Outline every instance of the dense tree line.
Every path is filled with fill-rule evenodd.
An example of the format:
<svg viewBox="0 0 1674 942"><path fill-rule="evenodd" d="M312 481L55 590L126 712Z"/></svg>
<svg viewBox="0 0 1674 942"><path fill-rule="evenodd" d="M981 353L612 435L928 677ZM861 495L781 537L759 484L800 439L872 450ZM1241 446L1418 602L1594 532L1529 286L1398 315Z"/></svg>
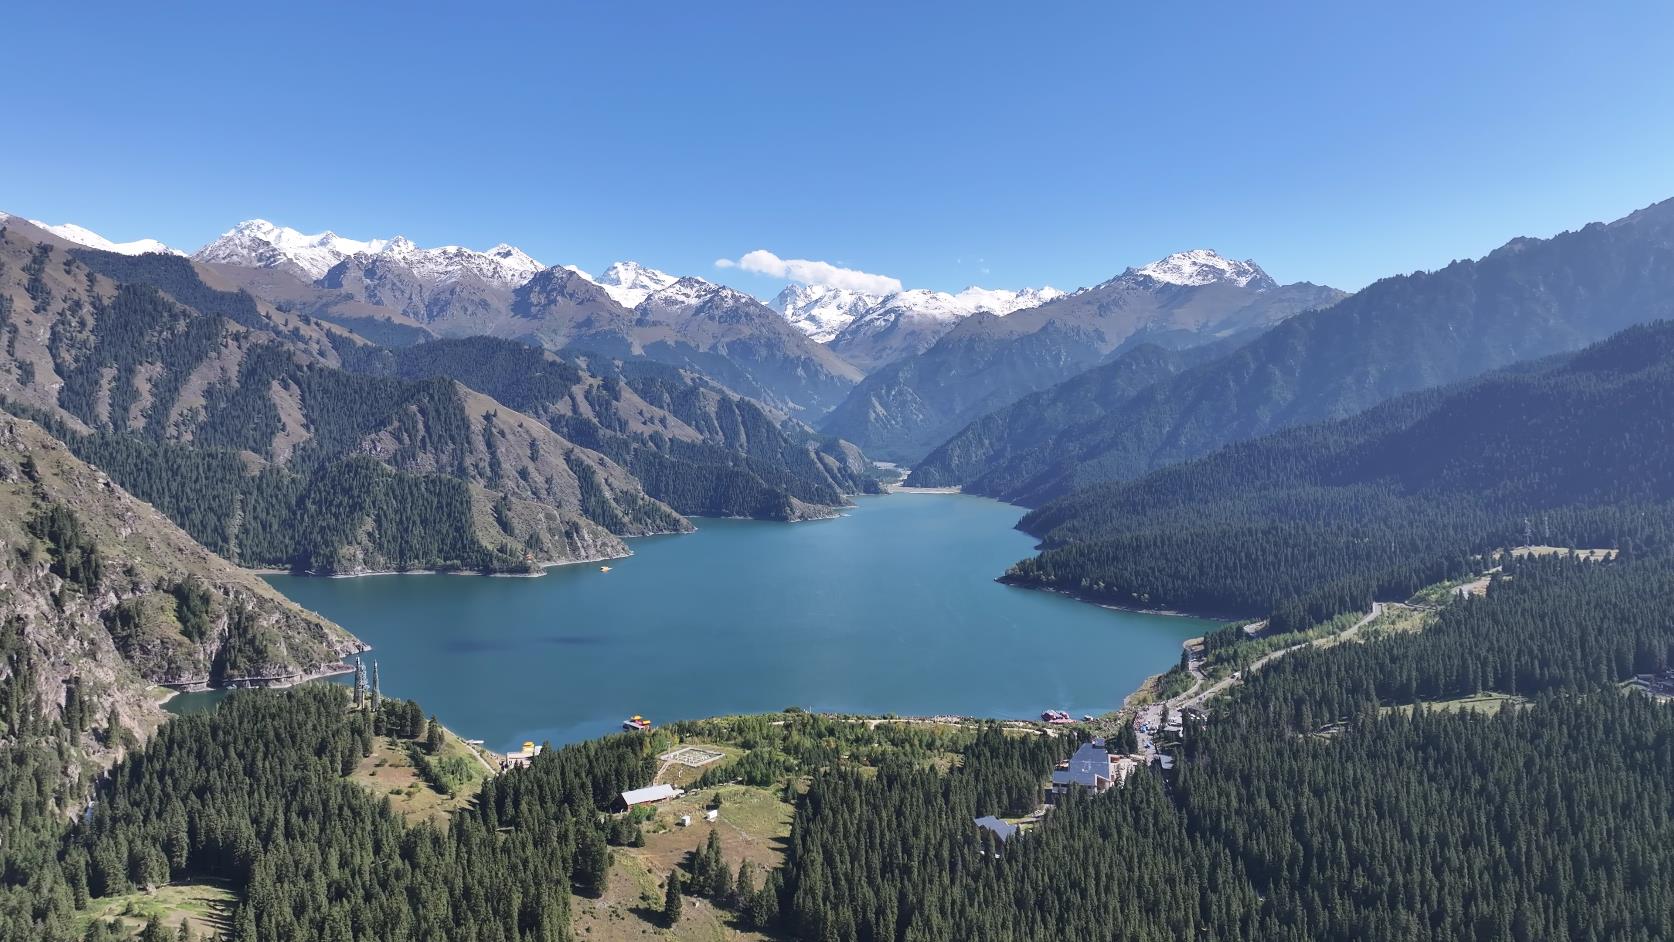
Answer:
<svg viewBox="0 0 1674 942"><path fill-rule="evenodd" d="M1290 655L1259 673L1205 724L1189 724L1173 780L1141 771L1122 789L1060 806L1038 828L995 849L965 826L970 809L956 777L887 769L872 778L841 772L818 775L798 810L786 880L789 927L797 938L863 940L1126 938L1131 939L1655 939L1674 924L1674 709L1618 690L1615 683L1637 670L1665 669L1674 655L1674 581L1662 559L1597 563L1558 558L1517 562L1484 597L1447 608L1432 629ZM1392 706L1483 691L1523 694L1535 702L1488 717L1468 711L1392 710Z"/></svg>
<svg viewBox="0 0 1674 942"><path fill-rule="evenodd" d="M1127 483L1091 487L1033 512L1020 525L1045 539L1045 552L1012 568L1007 578L1020 583L1056 587L1124 604L1272 616L1278 629L1299 628L1467 571L1475 557L1501 547L1528 543L1625 548L1666 542L1674 532L1674 424L1674 324L1660 323L1632 329L1581 353L1440 390L1405 397L1352 418L1286 431Z"/></svg>
<svg viewBox="0 0 1674 942"><path fill-rule="evenodd" d="M629 736L544 752L533 764L491 781L472 811L456 816L448 827L407 826L381 801L342 777L371 749L372 717L350 709L347 691L332 684L284 692L233 695L216 713L179 718L165 726L141 753L117 766L99 792L90 817L57 836L56 816L34 807L28 817L37 830L8 832L6 859L29 865L7 868L0 938L76 939L72 910L88 900L174 880L214 878L227 881L241 896L231 921L233 940L526 940L567 939L571 884L588 878L587 847L603 845L602 811L621 789L642 784L653 770L643 737ZM404 734L408 707L388 701L378 724ZM34 792L7 790L15 806Z"/></svg>
<svg viewBox="0 0 1674 942"><path fill-rule="evenodd" d="M681 723L673 732L734 742L807 774L783 871L758 875L704 844L673 877L670 899L694 893L737 911L742 922L817 941L1044 940L1073 936L1144 939L1658 939L1674 919L1674 710L1614 686L1634 671L1666 669L1674 658L1674 570L1661 552L1600 563L1556 556L1511 561L1483 597L1444 608L1427 630L1294 654L1257 673L1204 723L1188 723L1172 777L1143 770L1104 796L1069 796L1034 829L1005 842L972 824L974 816L1031 811L1047 771L1072 741L916 723L858 723L797 712ZM220 877L239 890L234 939L566 938L570 892L599 892L614 844L634 843L634 819L601 816L619 792L650 780L658 738L630 734L545 752L527 768L491 780L446 829L407 827L343 776L369 749L373 733L401 736L429 755L431 725L415 703L386 700L375 716L353 710L338 686L232 697L219 714L173 720L145 750L114 770L89 819L63 833L38 817L57 800L20 783L52 766L10 766L4 924L43 939L63 939L79 902L165 880ZM1530 698L1493 716L1399 706L1485 690ZM14 683L0 703L8 732L34 714Z"/></svg>

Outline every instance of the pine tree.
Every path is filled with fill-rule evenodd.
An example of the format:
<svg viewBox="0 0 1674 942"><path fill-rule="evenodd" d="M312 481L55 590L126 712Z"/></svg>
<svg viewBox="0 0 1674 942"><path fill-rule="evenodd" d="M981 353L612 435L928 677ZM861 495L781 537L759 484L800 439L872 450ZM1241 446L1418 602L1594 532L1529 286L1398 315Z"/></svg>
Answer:
<svg viewBox="0 0 1674 942"><path fill-rule="evenodd" d="M603 835L598 827L584 825L577 840L575 867L575 881L584 893L596 897L602 893L606 885L610 863L610 852Z"/></svg>
<svg viewBox="0 0 1674 942"><path fill-rule="evenodd" d="M755 892L754 868L747 859L740 863L732 890L731 899L735 906L742 909L752 900Z"/></svg>
<svg viewBox="0 0 1674 942"><path fill-rule="evenodd" d="M667 881L663 911L663 916L667 925L672 926L677 923L680 917L682 908L682 897L679 873L677 869L671 871Z"/></svg>

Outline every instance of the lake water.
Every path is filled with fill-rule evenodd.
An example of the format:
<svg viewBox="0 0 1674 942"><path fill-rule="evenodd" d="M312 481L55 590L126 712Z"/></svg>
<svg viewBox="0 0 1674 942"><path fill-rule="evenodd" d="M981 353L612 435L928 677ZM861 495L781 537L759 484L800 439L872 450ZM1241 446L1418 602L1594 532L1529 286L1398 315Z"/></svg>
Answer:
<svg viewBox="0 0 1674 942"><path fill-rule="evenodd" d="M698 533L633 540L634 554L601 573L597 564L553 568L542 578L412 575L335 579L276 576L269 581L293 600L338 622L374 648L385 694L414 698L460 734L506 750L526 740L563 743L616 731L624 717L641 713L655 722L798 706L839 712L1031 717L1050 707L1080 715L1112 709L1145 678L1177 662L1182 641L1212 626L1202 620L1112 611L1056 595L1004 586L992 581L1013 562L1032 553L1033 539L1012 528L1022 512L1015 506L967 495L900 494L867 498L839 519L792 524L698 519ZM179 697L175 709L190 710L213 700Z"/></svg>

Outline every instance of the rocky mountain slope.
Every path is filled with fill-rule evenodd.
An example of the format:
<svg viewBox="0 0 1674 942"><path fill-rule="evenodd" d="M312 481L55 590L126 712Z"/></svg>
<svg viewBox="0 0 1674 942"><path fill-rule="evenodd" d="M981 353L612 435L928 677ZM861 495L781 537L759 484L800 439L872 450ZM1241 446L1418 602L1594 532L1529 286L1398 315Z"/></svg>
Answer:
<svg viewBox="0 0 1674 942"><path fill-rule="evenodd" d="M956 293L914 289L879 296L825 285L791 284L784 289L768 304L811 339L827 344L844 359L868 372L894 360L923 351L964 318L981 312L1001 316L1017 310L1033 307L1063 295L1055 288L995 290L972 287Z"/></svg>
<svg viewBox="0 0 1674 942"><path fill-rule="evenodd" d="M865 460L851 445L819 436L796 421L734 394L698 373L641 360L590 356L575 360L509 340L476 337L440 341L384 352L363 368L410 380L449 377L541 421L568 440L608 456L638 478L648 494L684 514L790 520L828 516L851 495L875 488Z"/></svg>
<svg viewBox="0 0 1674 942"><path fill-rule="evenodd" d="M1106 365L1093 368L1059 384L1031 394L975 420L940 445L913 468L906 484L917 487L960 486L973 493L1018 497L1027 492L1027 482L1053 465L1056 457L1072 447L1077 431L1106 419L1143 390L1221 352L1221 343L1175 351L1146 343L1125 352Z"/></svg>
<svg viewBox="0 0 1674 942"><path fill-rule="evenodd" d="M312 281L322 279L336 266L352 261L361 266L379 258L397 263L422 284L433 287L465 276L510 287L520 284L544 267L519 249L503 243L481 253L453 245L423 249L404 237L363 241L348 239L329 231L311 235L258 219L244 221L192 254L195 261L255 268L278 268Z"/></svg>
<svg viewBox="0 0 1674 942"><path fill-rule="evenodd" d="M788 413L817 416L831 408L859 378L859 371L829 350L807 338L764 305L746 295L696 278L680 278L631 262L618 262L596 278L569 266L546 267L509 245L478 253L455 245L426 250L403 238L359 242L327 232L311 236L256 219L239 225L193 255L195 260L212 266L218 276L283 308L330 321L392 346L440 337L490 336L513 339L555 350L585 351L615 357L642 358L705 372L736 392Z"/></svg>
<svg viewBox="0 0 1674 942"><path fill-rule="evenodd" d="M1030 436L1050 435L972 476L945 474L939 461L933 479L1020 501L1039 502L1091 483L1135 477L1168 464L1202 455L1223 445L1296 424L1351 414L1404 392L1456 381L1509 363L1574 349L1625 327L1674 313L1674 201L1665 201L1609 224L1599 223L1549 239L1518 238L1480 260L1456 262L1442 269L1383 279L1330 308L1295 317L1239 349L1144 390L1104 412L1049 416L1055 396L1038 399L1041 413L1011 415L1005 424L1031 427Z"/></svg>
<svg viewBox="0 0 1674 942"><path fill-rule="evenodd" d="M1002 317L980 314L963 319L925 352L891 363L868 376L819 426L828 433L853 441L873 456L914 463L975 418L1102 363L1125 348L1147 342L1170 348L1183 348L1251 334L1304 310L1329 305L1343 296L1338 290L1305 283L1280 286L1254 263L1231 261L1204 249L1170 256L1102 283Z"/></svg>
<svg viewBox="0 0 1674 942"><path fill-rule="evenodd" d="M187 687L282 683L339 667L342 657L360 647L345 631L291 603L257 577L210 553L154 508L132 496L37 425L14 416L0 415L0 680L40 705L48 719L62 722L68 734L59 755L67 760L65 774L81 783L161 722L157 684ZM0 739L19 731L0 728Z"/></svg>
<svg viewBox="0 0 1674 942"><path fill-rule="evenodd" d="M65 242L84 247L130 255L150 253L184 254L155 239L145 238L123 242L116 242L86 228L72 223L54 225L38 220L23 220L0 211L0 224L12 219L24 223Z"/></svg>
<svg viewBox="0 0 1674 942"><path fill-rule="evenodd" d="M365 361L376 349L341 328L265 306L246 295L210 289L187 259L62 250L9 231L0 247L0 286L7 342L0 396L52 422L80 451L178 519L205 544L246 564L338 571L425 566L514 569L542 562L621 555L620 536L684 529L680 515L645 495L631 475L608 458L564 440L547 426L446 379L414 381L360 374L343 367ZM168 471L184 462L207 478L194 490Z"/></svg>
<svg viewBox="0 0 1674 942"><path fill-rule="evenodd" d="M964 320L978 314L1004 316L1016 311L1029 309L1063 296L1063 292L1050 288L1015 291L993 291L971 287L956 294L914 289L888 295L858 314L833 337L828 346L848 361L868 372L903 358L923 352Z"/></svg>

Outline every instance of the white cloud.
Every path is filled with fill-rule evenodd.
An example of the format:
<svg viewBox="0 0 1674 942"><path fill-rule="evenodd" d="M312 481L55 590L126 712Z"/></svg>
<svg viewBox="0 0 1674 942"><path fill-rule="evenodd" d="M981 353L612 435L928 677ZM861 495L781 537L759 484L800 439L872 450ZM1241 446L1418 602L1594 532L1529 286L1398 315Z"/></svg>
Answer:
<svg viewBox="0 0 1674 942"><path fill-rule="evenodd" d="M715 263L718 268L737 268L750 272L807 284L816 284L881 295L902 290L902 283L895 278L842 267L824 261L801 259L782 259L768 251L759 249L747 253L736 260L721 258Z"/></svg>

